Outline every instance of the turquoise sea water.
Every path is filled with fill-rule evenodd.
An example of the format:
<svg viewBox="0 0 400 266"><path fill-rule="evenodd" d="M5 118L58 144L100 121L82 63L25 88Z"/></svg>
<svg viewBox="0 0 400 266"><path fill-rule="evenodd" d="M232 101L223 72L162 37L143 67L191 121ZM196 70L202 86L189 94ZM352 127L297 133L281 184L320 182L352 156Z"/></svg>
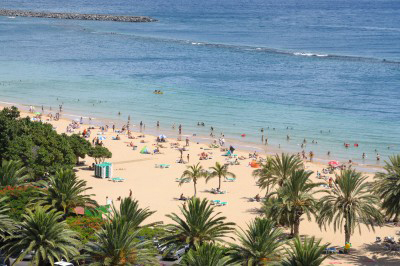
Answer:
<svg viewBox="0 0 400 266"><path fill-rule="evenodd" d="M69 12L147 15L159 19L156 23L125 23L0 17L0 101L50 106L55 108L63 102L66 112L107 119L125 119L130 114L135 125L142 119L148 130L154 129L157 120L161 122L161 131L170 133L172 123L182 124L185 133L208 136L210 126L214 126L217 136L222 131L230 141L246 141L248 147L260 143L260 128L264 127L269 140L268 150L277 151L280 144L282 150L301 151L299 144L307 138L306 152L312 150L318 158L328 159L326 152L331 151L331 159L353 160L363 164L375 164L375 148L383 159L400 150L400 1L326 1L318 0L302 1L191 1L104 1L67 0L55 1L8 0L0 2L0 8ZM165 95L153 95L155 89L163 90ZM197 127L197 121L206 123L206 127ZM343 147L344 142L352 144L348 150ZM360 160L363 152L367 154L367 160ZM352 146L358 142L358 149Z"/></svg>

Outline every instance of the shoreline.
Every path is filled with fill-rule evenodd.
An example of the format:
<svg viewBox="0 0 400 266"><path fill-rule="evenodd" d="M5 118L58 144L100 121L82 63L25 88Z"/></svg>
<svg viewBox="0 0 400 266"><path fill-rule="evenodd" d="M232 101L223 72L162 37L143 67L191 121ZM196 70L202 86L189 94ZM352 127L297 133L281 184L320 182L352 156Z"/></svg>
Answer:
<svg viewBox="0 0 400 266"><path fill-rule="evenodd" d="M41 12L22 10L16 10L0 9L0 16L19 17L23 17L46 18L60 19L83 20L107 21L126 22L156 22L157 20L150 17L144 16L126 16L118 15L96 14L85 14L75 13L53 12Z"/></svg>
<svg viewBox="0 0 400 266"><path fill-rule="evenodd" d="M256 151L260 154L270 156L283 153L295 154L299 153L292 150L284 149L267 145L259 144L249 141L241 141L233 138L225 137L225 147L229 147L231 145L238 151L245 153L252 153ZM69 122L75 119L83 118L84 125L103 126L113 124L120 128L127 123L127 119L95 117L74 113L73 109L71 113L67 113L63 112L60 119ZM131 128L132 133L137 134L143 133L143 134L151 136L155 138L161 134L167 135L168 139L177 139L179 136L177 129L167 128L148 127L144 130L140 131L140 126L132 123ZM186 132L183 128L183 133L180 135L183 139L188 137L192 143L211 144L214 139L218 139L218 135L213 137L190 132ZM375 173L383 170L383 165L361 164L353 161L352 166L353 168L364 173ZM13 103L0 101L0 108L15 106L22 112L28 113L30 104L20 103ZM312 162L303 159L304 162L308 162L319 165L326 165L331 160L337 160L336 158L322 158L317 156L313 158ZM52 113L56 113L54 109L52 110L44 108L44 114ZM37 111L41 111L41 106L37 105L33 105ZM340 160L344 165L348 163Z"/></svg>

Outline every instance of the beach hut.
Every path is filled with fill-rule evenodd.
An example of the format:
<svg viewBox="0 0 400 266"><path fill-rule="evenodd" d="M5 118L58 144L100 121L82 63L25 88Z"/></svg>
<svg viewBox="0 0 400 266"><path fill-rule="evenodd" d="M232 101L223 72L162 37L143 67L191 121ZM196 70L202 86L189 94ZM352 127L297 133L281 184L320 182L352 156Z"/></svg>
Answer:
<svg viewBox="0 0 400 266"><path fill-rule="evenodd" d="M105 163L97 164L95 166L95 175L96 177L105 178L112 178L112 163L104 162Z"/></svg>

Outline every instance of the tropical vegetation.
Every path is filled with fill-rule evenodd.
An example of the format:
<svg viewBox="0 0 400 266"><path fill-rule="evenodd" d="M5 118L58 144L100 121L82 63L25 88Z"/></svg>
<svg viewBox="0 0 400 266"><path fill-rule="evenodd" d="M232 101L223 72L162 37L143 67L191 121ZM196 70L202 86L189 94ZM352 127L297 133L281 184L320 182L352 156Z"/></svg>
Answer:
<svg viewBox="0 0 400 266"><path fill-rule="evenodd" d="M231 258L227 253L227 249L217 245L210 243L205 243L202 245L196 245L194 249L190 249L181 260L180 265L185 266L221 266L236 265L231 262Z"/></svg>
<svg viewBox="0 0 400 266"><path fill-rule="evenodd" d="M54 175L49 177L47 182L45 184L45 189L41 190L40 192L42 196L38 202L42 205L48 205L52 206L57 210L62 212L66 218L74 208L77 207L81 207L89 209L93 209L94 207L98 206L97 202L90 197L95 195L93 194L87 194L88 189L89 190L93 188L86 186L86 181L78 179L73 170L69 169L66 170L60 169Z"/></svg>
<svg viewBox="0 0 400 266"><path fill-rule="evenodd" d="M4 159L1 163L0 168L0 188L8 186L16 187L19 186L24 185L30 177L30 175L27 170L23 165L24 164L20 161L16 161L12 160L8 161Z"/></svg>
<svg viewBox="0 0 400 266"><path fill-rule="evenodd" d="M211 179L218 177L219 181L218 190L222 189L221 188L221 179L230 177L232 178L236 178L236 175L233 173L228 171L228 165L223 165L216 161L215 166L209 168L211 171L211 173L207 175L206 179L206 183L207 182Z"/></svg>
<svg viewBox="0 0 400 266"><path fill-rule="evenodd" d="M238 231L237 234L239 244L231 244L231 249L230 254L233 262L243 265L259 265L264 263L279 262L282 258L285 235L282 229L276 226L275 222L264 218L257 218L248 225L248 229Z"/></svg>
<svg viewBox="0 0 400 266"><path fill-rule="evenodd" d="M71 230L69 228L65 221L61 221L63 213L55 210L37 206L34 210L26 209L26 214L23 215L23 221L16 224L18 229L16 233L6 238L6 243L3 248L7 257L16 257L16 262L23 260L27 255L32 255L32 261L37 265L41 265L54 264L54 262L64 259L68 261L78 255L80 243L77 238L77 234Z"/></svg>
<svg viewBox="0 0 400 266"><path fill-rule="evenodd" d="M215 207L211 205L209 201L205 199L200 200L200 199L194 197L181 207L180 210L183 217L173 213L166 216L175 223L168 225L167 230L172 234L162 239L164 245L169 246L173 245L179 247L185 244L189 244L189 248L193 248L197 245L201 245L208 242L224 242L223 238L233 231L233 227L235 224L231 222L226 222L226 217L221 215L221 213L215 211Z"/></svg>
<svg viewBox="0 0 400 266"><path fill-rule="evenodd" d="M297 236L290 245L290 247L287 251L289 256L282 262L282 266L317 266L321 265L323 261L331 255L325 252L329 245L328 243L321 245L321 239L317 240L313 237L309 238L305 237L303 241Z"/></svg>
<svg viewBox="0 0 400 266"><path fill-rule="evenodd" d="M289 226L291 229L291 234L295 236L299 236L300 221L304 213L309 221L310 221L312 217L316 217L318 209L317 204L318 202L314 195L320 191L314 189L319 186L319 183L313 183L309 178L313 172L301 169L293 172L276 191L267 195L267 199L263 203L263 209L266 216L282 225Z"/></svg>
<svg viewBox="0 0 400 266"><path fill-rule="evenodd" d="M345 243L350 243L350 239L356 228L358 228L361 232L361 224L373 229L376 225L380 225L383 221L383 217L378 207L379 205L379 198L375 195L371 193L372 187L370 183L366 182L367 177L353 169L341 171L340 175L336 174L336 182L333 186L332 190L323 191L329 195L326 195L320 199L321 204L317 221L318 221L319 225L325 227L329 224L332 224L334 230L344 230L345 236Z"/></svg>
<svg viewBox="0 0 400 266"><path fill-rule="evenodd" d="M196 188L197 183L200 178L205 178L207 175L207 173L200 164L200 163L195 164L197 165L188 166L186 170L183 173L180 180L179 185L180 186L185 183L192 181L194 185L194 195L196 198L197 190L197 186Z"/></svg>
<svg viewBox="0 0 400 266"><path fill-rule="evenodd" d="M400 214L400 155L396 155L389 157L389 161L385 161L384 172L379 172L375 175L374 190L378 196L381 200L382 204L382 208L385 214L388 219L393 219L397 222Z"/></svg>

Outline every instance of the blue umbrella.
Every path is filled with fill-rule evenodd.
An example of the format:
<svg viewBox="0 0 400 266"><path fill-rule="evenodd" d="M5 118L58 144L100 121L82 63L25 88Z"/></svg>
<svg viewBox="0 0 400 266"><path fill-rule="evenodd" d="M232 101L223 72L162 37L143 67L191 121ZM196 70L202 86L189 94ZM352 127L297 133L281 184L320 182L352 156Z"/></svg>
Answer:
<svg viewBox="0 0 400 266"><path fill-rule="evenodd" d="M107 138L104 136L99 136L98 139L101 140L105 140Z"/></svg>
<svg viewBox="0 0 400 266"><path fill-rule="evenodd" d="M159 138L165 138L163 139L167 138L167 136L163 134L159 135Z"/></svg>

